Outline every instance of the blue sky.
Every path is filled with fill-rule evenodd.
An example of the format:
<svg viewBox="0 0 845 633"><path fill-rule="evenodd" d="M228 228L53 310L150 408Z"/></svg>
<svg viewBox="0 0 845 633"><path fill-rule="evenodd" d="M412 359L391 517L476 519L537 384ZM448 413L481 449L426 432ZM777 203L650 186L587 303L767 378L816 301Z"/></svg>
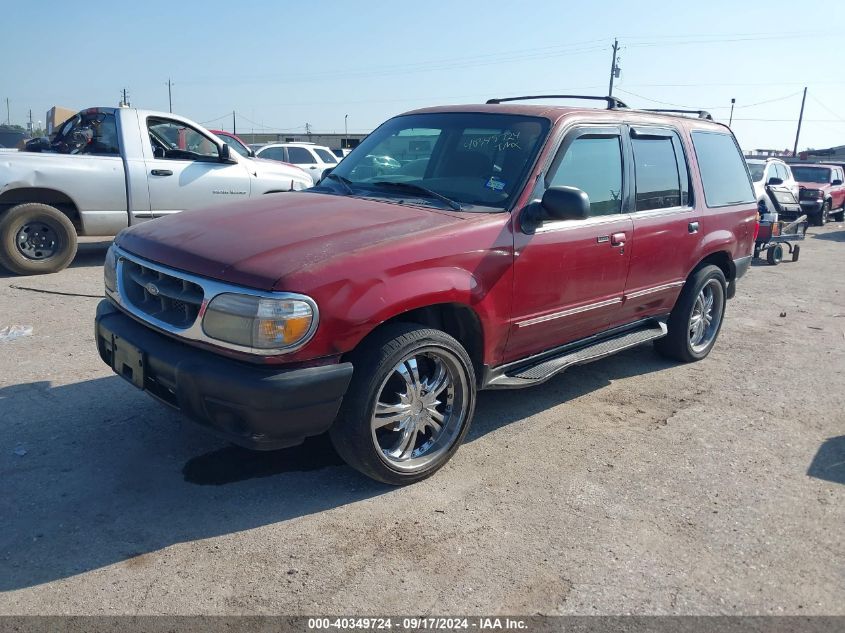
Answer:
<svg viewBox="0 0 845 633"><path fill-rule="evenodd" d="M845 2L838 0L744 2L720 0L693 2L544 0L535 3L463 0L416 2L384 1L238 2L114 2L59 3L29 0L4 3L0 11L5 25L0 42L0 99L10 98L12 122L23 124L31 107L34 120L43 120L46 109L55 104L76 108L117 104L121 88L128 88L132 106L168 110L166 79L173 80L173 110L212 127L231 129L231 110L238 112L238 131L281 130L303 131L306 121L316 131L343 131L346 113L350 131L368 131L393 114L428 105L480 102L491 96L571 92L606 95L613 37L619 37L622 74L614 93L634 107L661 107L662 103L709 108L716 118L727 121L731 98L737 99L733 128L744 148L792 148L803 85L809 88L800 148L845 145Z"/></svg>

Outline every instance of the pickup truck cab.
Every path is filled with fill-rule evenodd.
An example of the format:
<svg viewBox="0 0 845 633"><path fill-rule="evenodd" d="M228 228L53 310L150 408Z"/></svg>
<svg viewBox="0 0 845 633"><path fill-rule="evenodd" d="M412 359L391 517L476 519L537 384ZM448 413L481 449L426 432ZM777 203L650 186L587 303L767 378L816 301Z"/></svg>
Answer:
<svg viewBox="0 0 845 633"><path fill-rule="evenodd" d="M836 221L842 222L845 218L845 175L841 166L820 164L792 164L790 167L799 186L799 200L803 211L814 224L818 226L824 225L832 215Z"/></svg>
<svg viewBox="0 0 845 633"><path fill-rule="evenodd" d="M93 108L82 111L63 124L52 140L42 139L28 145L30 151L0 154L0 264L18 274L57 272L67 266L76 254L77 236L112 236L128 226L181 211L272 193L308 188L314 179L298 168L243 157L202 127L179 115L127 108Z"/></svg>
<svg viewBox="0 0 845 633"><path fill-rule="evenodd" d="M226 439L256 449L275 449L327 431L341 456L352 466L380 481L403 485L431 475L454 454L469 429L478 390L537 386L568 368L653 340L661 353L683 362L705 359L717 340L727 303L750 264L757 225L757 204L748 171L731 130L711 120L629 109L612 97L607 110L503 103L429 108L394 117L375 130L314 188L301 192L201 212L190 212L126 230L117 237L105 262L105 294L96 314L96 341L101 358L119 375ZM392 156L402 166L389 174L377 173L367 156Z"/></svg>

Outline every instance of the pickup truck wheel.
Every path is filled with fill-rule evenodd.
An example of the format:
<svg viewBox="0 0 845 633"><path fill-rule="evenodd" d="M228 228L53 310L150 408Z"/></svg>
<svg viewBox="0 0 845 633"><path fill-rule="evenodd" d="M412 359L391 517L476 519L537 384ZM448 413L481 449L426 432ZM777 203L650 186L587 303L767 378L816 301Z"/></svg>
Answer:
<svg viewBox="0 0 845 633"><path fill-rule="evenodd" d="M713 265L706 265L694 272L685 284L668 320L668 335L654 342L656 349L663 355L682 362L691 362L701 360L709 354L717 338L722 324L726 303L726 282L724 274L721 269Z"/></svg>
<svg viewBox="0 0 845 633"><path fill-rule="evenodd" d="M828 220L828 216L830 211L831 205L830 201L826 201L817 215L813 219L813 224L816 226L824 226Z"/></svg>
<svg viewBox="0 0 845 633"><path fill-rule="evenodd" d="M472 361L459 342L444 332L417 325L401 323L385 327L366 340L363 347L352 355L354 371L350 386L330 434L335 449L348 464L371 478L393 485L409 484L430 476L445 464L457 450L469 428L476 401L476 382Z"/></svg>
<svg viewBox="0 0 845 633"><path fill-rule="evenodd" d="M843 203L843 205L837 213L833 214L832 215L833 218L835 222L841 222L845 221L845 203Z"/></svg>
<svg viewBox="0 0 845 633"><path fill-rule="evenodd" d="M22 275L40 274L57 272L67 267L76 255L77 247L77 236L75 228L67 216L54 207L39 203L24 203L9 209L0 219L0 264L12 272Z"/></svg>

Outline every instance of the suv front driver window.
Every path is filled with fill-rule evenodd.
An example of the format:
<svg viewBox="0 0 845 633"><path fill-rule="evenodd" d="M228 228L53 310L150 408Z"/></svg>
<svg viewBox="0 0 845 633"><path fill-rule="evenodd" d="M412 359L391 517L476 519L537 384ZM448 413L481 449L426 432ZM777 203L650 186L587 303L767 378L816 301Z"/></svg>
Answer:
<svg viewBox="0 0 845 633"><path fill-rule="evenodd" d="M621 138L617 135L585 135L579 137L572 142L549 182L549 186L571 186L582 190L590 197L591 216L617 214L621 212L622 168Z"/></svg>

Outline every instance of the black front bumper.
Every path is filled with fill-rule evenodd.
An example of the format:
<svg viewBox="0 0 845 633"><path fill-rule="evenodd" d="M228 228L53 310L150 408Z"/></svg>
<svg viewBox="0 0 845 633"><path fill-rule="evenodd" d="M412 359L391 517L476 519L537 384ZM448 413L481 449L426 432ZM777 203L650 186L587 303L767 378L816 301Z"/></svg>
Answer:
<svg viewBox="0 0 845 633"><path fill-rule="evenodd" d="M117 374L162 401L176 408L197 423L233 442L252 449L271 450L299 444L307 437L325 432L333 423L352 374L351 362L290 370L241 362L183 344L143 325L118 310L106 299L97 308L95 332L99 355Z"/></svg>
<svg viewBox="0 0 845 633"><path fill-rule="evenodd" d="M800 201L801 213L810 217L814 217L818 216L822 213L823 201L811 200L803 200L805 201ZM797 218L797 213L794 217L784 217L780 219L787 219L791 220Z"/></svg>

